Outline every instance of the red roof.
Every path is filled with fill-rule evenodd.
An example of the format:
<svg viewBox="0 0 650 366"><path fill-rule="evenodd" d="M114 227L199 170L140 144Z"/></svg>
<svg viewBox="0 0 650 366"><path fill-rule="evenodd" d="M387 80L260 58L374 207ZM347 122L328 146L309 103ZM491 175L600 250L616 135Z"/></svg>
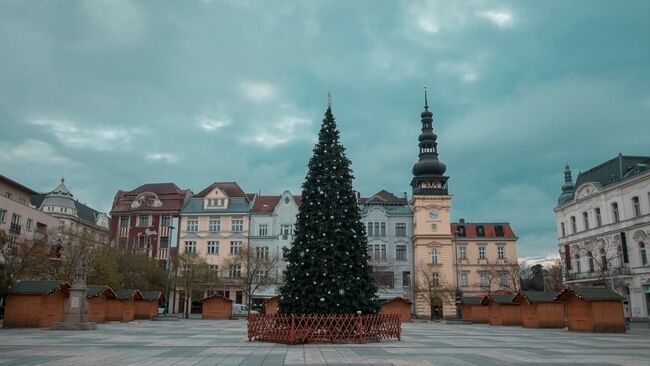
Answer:
<svg viewBox="0 0 650 366"><path fill-rule="evenodd" d="M140 186L132 191L126 191L118 190L114 198L111 213L136 211L156 211L169 212L180 211L191 191L180 189L175 183L149 183ZM132 202L136 199L138 195L147 192L151 192L157 195L163 205L159 207L131 208Z"/></svg>
<svg viewBox="0 0 650 366"><path fill-rule="evenodd" d="M246 194L236 182L215 182L197 194L196 196L200 197L204 197L211 192L214 188L218 188L224 192L228 197L244 197L248 198L247 194Z"/></svg>
<svg viewBox="0 0 650 366"><path fill-rule="evenodd" d="M282 196L257 195L251 212L260 213L272 213L279 202ZM293 196L294 201L298 207L300 205L302 196Z"/></svg>
<svg viewBox="0 0 650 366"><path fill-rule="evenodd" d="M139 194L145 192L152 192L158 194L156 195L178 193L182 191L176 184L172 183L149 183L140 186L134 190L127 192L124 194L137 196Z"/></svg>
<svg viewBox="0 0 650 366"><path fill-rule="evenodd" d="M485 237L494 238L498 237L509 238L515 238L516 236L509 223L451 223L451 232L453 233L457 232L457 228L461 226L465 228L465 238L476 238ZM495 226L501 226L503 230L503 236L497 236ZM483 227L484 236L477 236L477 227L481 226Z"/></svg>
<svg viewBox="0 0 650 366"><path fill-rule="evenodd" d="M359 202L363 204L368 203L374 203L372 202L381 203L403 204L407 204L407 199L398 197L391 193L385 190L381 190L369 198L361 198Z"/></svg>

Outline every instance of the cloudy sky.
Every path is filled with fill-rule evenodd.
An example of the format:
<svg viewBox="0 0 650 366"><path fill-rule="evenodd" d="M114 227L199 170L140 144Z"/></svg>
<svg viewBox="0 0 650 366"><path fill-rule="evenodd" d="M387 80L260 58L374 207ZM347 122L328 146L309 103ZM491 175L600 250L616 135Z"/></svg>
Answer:
<svg viewBox="0 0 650 366"><path fill-rule="evenodd" d="M355 187L366 196L384 188L397 194L410 190L411 168L416 160L423 86L429 87L441 160L447 164L455 219L511 222L520 239L519 256L536 256L556 252L553 208L559 193L565 161L579 172L619 154L650 155L650 51L650 4L646 1L529 1L495 2L473 1L248 1L244 0L182 1L1 1L0 8L0 172L42 192L53 188L62 175L77 198L100 210L109 211L116 189L132 189L146 182L172 182L197 192L213 182L235 180L247 191L278 194L286 188L298 194L326 103L327 92L332 91L334 112L356 176Z"/></svg>

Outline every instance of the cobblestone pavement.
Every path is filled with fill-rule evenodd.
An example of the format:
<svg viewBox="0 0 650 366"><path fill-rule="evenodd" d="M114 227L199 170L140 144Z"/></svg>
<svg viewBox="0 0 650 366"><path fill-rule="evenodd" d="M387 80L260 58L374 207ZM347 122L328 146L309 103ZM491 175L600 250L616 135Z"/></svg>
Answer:
<svg viewBox="0 0 650 366"><path fill-rule="evenodd" d="M147 321L124 324L100 324L96 331L53 331L45 329L0 329L0 365L247 365L464 365L605 365L650 366L650 332L647 324L636 324L627 334L606 334L576 333L563 330L538 330L515 327L492 327L488 325L449 325L442 323L416 322L403 324L403 341L383 341L378 343L335 345L301 345L293 346L247 341L244 320L222 321L183 320L175 322L155 322Z"/></svg>

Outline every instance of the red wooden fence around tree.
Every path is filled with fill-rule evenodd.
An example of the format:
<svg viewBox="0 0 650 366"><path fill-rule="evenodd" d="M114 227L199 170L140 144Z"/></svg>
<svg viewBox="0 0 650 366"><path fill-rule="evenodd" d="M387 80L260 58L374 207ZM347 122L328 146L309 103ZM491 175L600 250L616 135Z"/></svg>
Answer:
<svg viewBox="0 0 650 366"><path fill-rule="evenodd" d="M261 315L253 315L248 318L248 335L249 341L256 340L279 343L293 344L302 343L358 342L359 343L394 338L401 340L401 323L398 314L348 315L333 314L321 315L291 315L277 314L269 315L263 314Z"/></svg>

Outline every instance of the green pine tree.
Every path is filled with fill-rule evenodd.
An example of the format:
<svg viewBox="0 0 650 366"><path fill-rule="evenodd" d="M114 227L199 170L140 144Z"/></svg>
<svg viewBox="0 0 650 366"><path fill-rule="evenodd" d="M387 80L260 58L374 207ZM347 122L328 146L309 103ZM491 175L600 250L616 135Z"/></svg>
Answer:
<svg viewBox="0 0 650 366"><path fill-rule="evenodd" d="M330 107L328 107L323 120L318 140L309 163L307 175L302 187L302 201L295 228L292 247L284 253L288 264L284 272L286 281L280 290L279 312L286 314L318 314L333 313L340 314L373 313L378 310L376 288L371 277L371 268L367 251L367 240L364 226L360 221L360 213L352 186L353 175L350 166L350 160L346 157L344 148L339 141L339 133Z"/></svg>

